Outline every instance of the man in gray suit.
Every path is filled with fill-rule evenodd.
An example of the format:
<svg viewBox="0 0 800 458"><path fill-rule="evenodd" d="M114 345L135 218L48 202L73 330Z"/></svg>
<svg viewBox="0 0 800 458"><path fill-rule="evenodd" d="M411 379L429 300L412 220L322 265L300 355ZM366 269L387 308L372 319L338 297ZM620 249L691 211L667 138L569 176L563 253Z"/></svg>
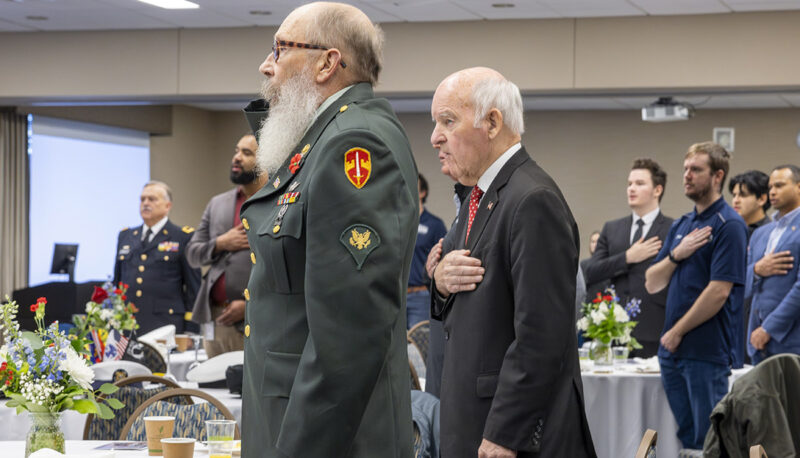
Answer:
<svg viewBox="0 0 800 458"><path fill-rule="evenodd" d="M192 321L201 324L205 338L204 345L209 357L230 351L243 350L244 337L242 325L245 311L246 287L250 272L249 246L244 226L239 214L242 203L262 187L266 180L266 174L259 176L256 171L256 160L257 142L253 135L249 134L242 137L237 143L231 165L230 178L237 187L213 197L205 209L202 219L187 248L187 259L194 268L210 266L203 279L193 308Z"/></svg>

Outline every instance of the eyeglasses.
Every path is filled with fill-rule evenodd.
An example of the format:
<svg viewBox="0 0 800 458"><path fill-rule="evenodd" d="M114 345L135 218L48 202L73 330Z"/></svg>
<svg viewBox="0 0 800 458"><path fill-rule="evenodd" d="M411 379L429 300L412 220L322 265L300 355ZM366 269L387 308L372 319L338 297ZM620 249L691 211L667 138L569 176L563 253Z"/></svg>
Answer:
<svg viewBox="0 0 800 458"><path fill-rule="evenodd" d="M280 56L281 52L281 48L297 48L306 49L321 50L326 51L330 49L330 48L324 46L305 43L281 40L274 40L272 48L273 56L275 62L277 62ZM340 64L342 68L346 68L346 64L340 59Z"/></svg>

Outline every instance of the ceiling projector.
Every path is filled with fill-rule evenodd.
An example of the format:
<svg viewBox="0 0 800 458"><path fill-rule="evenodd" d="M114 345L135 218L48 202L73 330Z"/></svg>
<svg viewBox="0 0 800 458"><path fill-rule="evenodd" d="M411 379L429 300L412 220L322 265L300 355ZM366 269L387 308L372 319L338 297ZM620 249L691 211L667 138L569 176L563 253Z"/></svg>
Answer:
<svg viewBox="0 0 800 458"><path fill-rule="evenodd" d="M690 119L694 114L694 110L693 106L687 103L674 101L672 97L661 97L655 102L642 108L642 120L648 122L663 122L684 121Z"/></svg>

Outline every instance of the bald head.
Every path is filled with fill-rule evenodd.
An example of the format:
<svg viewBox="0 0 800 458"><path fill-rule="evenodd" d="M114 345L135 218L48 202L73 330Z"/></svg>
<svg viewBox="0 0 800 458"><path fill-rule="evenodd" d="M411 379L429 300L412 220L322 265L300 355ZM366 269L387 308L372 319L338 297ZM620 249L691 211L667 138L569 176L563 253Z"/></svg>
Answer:
<svg viewBox="0 0 800 458"><path fill-rule="evenodd" d="M290 28L301 32L305 42L340 50L347 71L343 72L349 85L358 82L367 82L376 85L382 67L383 33L362 11L353 6L341 3L325 2L314 2L299 7L291 12L281 25L281 29Z"/></svg>

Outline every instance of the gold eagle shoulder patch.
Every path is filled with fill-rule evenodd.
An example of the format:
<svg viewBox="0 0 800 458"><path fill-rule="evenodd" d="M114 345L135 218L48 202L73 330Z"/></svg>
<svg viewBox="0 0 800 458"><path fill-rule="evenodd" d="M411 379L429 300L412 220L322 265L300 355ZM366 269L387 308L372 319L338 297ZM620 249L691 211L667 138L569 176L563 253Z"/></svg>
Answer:
<svg viewBox="0 0 800 458"><path fill-rule="evenodd" d="M360 271L369 254L377 248L381 242L379 235L372 227L362 224L354 224L344 230L340 236L340 241L345 248L351 255L356 263L356 268Z"/></svg>
<svg viewBox="0 0 800 458"><path fill-rule="evenodd" d="M189 234L195 231L195 228L188 226L183 226L182 229L183 232Z"/></svg>

